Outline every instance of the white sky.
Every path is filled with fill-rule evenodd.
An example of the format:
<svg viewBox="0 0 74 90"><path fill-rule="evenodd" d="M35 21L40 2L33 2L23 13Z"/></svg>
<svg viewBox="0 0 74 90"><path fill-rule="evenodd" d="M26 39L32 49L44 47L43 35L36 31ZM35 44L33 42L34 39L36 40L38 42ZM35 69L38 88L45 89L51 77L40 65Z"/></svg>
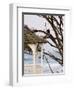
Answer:
<svg viewBox="0 0 74 90"><path fill-rule="evenodd" d="M44 25L45 25L45 21L47 23L46 20L44 18L42 18L36 15L24 15L24 24L29 25L30 28L34 28L34 29L46 29ZM49 25L47 24L47 25ZM47 27L48 27L48 26Z"/></svg>
<svg viewBox="0 0 74 90"><path fill-rule="evenodd" d="M24 15L24 25L28 25L29 28L34 29L42 30L47 31L45 30L50 29L50 33L51 33L55 36L51 26L45 19L36 15ZM45 25L46 22L46 27ZM38 32L38 34L39 34L39 33Z"/></svg>

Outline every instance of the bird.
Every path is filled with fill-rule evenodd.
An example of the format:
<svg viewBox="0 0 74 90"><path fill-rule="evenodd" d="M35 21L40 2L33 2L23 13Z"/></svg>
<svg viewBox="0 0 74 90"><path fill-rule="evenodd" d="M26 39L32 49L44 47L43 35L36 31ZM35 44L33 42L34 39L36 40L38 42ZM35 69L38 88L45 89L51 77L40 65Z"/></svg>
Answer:
<svg viewBox="0 0 74 90"><path fill-rule="evenodd" d="M47 29L46 31L47 35L42 38L49 38L55 43L56 43L55 39L51 33L50 34L50 29Z"/></svg>
<svg viewBox="0 0 74 90"><path fill-rule="evenodd" d="M50 34L50 30L48 28L46 31L49 36Z"/></svg>
<svg viewBox="0 0 74 90"><path fill-rule="evenodd" d="M49 38L50 34L50 29L47 29L46 31L46 35L42 38Z"/></svg>
<svg viewBox="0 0 74 90"><path fill-rule="evenodd" d="M49 36L50 33L50 29L47 29L47 23L45 22L46 31Z"/></svg>

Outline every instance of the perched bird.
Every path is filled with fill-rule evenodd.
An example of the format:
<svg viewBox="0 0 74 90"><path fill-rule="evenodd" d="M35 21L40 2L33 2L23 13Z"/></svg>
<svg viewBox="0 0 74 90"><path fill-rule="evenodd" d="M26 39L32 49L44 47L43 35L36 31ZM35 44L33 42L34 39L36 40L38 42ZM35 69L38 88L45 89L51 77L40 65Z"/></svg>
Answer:
<svg viewBox="0 0 74 90"><path fill-rule="evenodd" d="M44 38L49 38L55 43L56 43L55 39L51 33L50 35L50 29L48 29L46 30L47 34Z"/></svg>
<svg viewBox="0 0 74 90"><path fill-rule="evenodd" d="M48 28L46 31L47 34L42 38L49 38L50 34L50 30Z"/></svg>
<svg viewBox="0 0 74 90"><path fill-rule="evenodd" d="M50 30L48 28L46 32L48 32L46 33L50 35Z"/></svg>
<svg viewBox="0 0 74 90"><path fill-rule="evenodd" d="M47 34L50 34L50 29L47 29L47 25L45 21L45 25Z"/></svg>

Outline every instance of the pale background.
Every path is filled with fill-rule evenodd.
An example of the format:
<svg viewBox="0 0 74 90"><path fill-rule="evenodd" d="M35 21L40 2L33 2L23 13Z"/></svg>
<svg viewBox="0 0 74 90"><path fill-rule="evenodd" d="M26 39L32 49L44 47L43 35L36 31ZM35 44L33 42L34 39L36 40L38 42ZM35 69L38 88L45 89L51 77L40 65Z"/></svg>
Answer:
<svg viewBox="0 0 74 90"><path fill-rule="evenodd" d="M5 0L0 0L0 90L7 90L5 89L9 90L14 89L15 90L19 89L18 90L22 89L23 90L46 90L44 89L49 90L66 90L64 89L70 90L74 90L74 64L73 66L74 62L74 28L73 30L74 26L73 28L74 24L73 26L74 20L74 4L73 0ZM38 77L36 80L37 84L27 84L23 87L13 87L13 88L10 86L9 85L9 4L12 3L20 3L20 2L21 1L21 3L26 3L24 4L27 6L32 6L36 7L34 6L38 7L36 6L42 7L40 6L44 7L48 7L53 6L57 7L57 6L61 7L59 6L66 8L64 7L68 7L72 9L71 25L71 29L69 30L72 30L68 32L70 32L70 47L69 44L67 48L69 48L68 52L67 53L69 52L69 57L72 62L71 65L72 63L71 68L72 68L71 72L72 74L72 79L69 84L69 81L68 83L66 82L61 81L60 83L57 81L56 81L52 83L51 81L51 84L48 78L48 82L44 83L40 83ZM31 80L30 83L32 80L31 78Z"/></svg>

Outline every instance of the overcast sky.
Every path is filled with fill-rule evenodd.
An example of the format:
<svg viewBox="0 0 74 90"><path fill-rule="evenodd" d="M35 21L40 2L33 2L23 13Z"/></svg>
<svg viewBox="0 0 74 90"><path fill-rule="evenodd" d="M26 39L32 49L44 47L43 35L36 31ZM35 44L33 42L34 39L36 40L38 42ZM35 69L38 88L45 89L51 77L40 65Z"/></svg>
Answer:
<svg viewBox="0 0 74 90"><path fill-rule="evenodd" d="M43 18L36 15L24 15L24 25L28 25L29 28L34 29L42 30L47 31L45 30L50 29L50 33L54 35L54 33L51 26L46 20L46 19ZM46 27L45 25L46 22Z"/></svg>

